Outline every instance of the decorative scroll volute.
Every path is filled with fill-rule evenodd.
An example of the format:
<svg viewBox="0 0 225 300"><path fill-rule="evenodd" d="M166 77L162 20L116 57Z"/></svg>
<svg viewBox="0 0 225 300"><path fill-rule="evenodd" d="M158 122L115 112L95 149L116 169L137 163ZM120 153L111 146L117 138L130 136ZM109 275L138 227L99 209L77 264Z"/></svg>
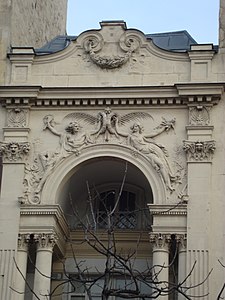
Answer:
<svg viewBox="0 0 225 300"><path fill-rule="evenodd" d="M89 57L94 64L103 69L114 69L118 68L122 66L129 61L132 54L139 49L141 45L141 41L140 34L132 30L125 30L120 28L116 26L115 27L118 32L109 34L110 28L109 30L106 25L102 33L94 31L86 33L83 39L82 43L82 47Z"/></svg>

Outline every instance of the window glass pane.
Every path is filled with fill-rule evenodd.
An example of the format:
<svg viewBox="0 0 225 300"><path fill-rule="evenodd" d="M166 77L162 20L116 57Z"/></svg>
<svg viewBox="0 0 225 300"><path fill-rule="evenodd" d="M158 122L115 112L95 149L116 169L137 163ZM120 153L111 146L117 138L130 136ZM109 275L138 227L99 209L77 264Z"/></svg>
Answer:
<svg viewBox="0 0 225 300"><path fill-rule="evenodd" d="M121 212L126 211L130 211L130 212L135 210L135 203L136 199L135 198L135 194L131 192L123 191L120 198L120 202L119 209Z"/></svg>
<svg viewBox="0 0 225 300"><path fill-rule="evenodd" d="M109 190L109 191L101 193L100 195L99 204L99 210L102 211L106 211L106 210L110 211L114 208L115 200L115 190Z"/></svg>

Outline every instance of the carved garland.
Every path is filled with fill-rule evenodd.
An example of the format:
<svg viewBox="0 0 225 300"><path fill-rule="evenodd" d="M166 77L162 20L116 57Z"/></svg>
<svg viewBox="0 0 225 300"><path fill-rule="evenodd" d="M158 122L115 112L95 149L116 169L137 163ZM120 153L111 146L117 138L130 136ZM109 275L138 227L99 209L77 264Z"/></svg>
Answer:
<svg viewBox="0 0 225 300"><path fill-rule="evenodd" d="M135 52L140 46L140 38L133 34L128 34L126 33L120 37L119 43L121 54L107 55L107 51L104 55L104 46L103 37L99 34L93 34L85 38L83 43L83 47L85 51L89 56L92 61L98 66L103 69L113 69L118 68L125 64L128 61L134 51ZM102 54L98 54L101 50Z"/></svg>

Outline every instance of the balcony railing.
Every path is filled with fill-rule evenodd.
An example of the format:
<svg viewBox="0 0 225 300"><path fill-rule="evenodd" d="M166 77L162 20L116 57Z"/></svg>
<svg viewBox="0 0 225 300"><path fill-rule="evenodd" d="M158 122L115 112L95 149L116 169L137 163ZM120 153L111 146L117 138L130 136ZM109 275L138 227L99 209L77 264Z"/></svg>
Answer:
<svg viewBox="0 0 225 300"><path fill-rule="evenodd" d="M137 211L128 212L130 211L124 211L114 212L110 218L110 221L108 218L108 214L104 211L98 211L95 216L95 223L94 221L92 225L91 218L90 217L88 218L89 226L95 225L99 229L107 229L109 226L109 222L111 223L110 225L117 229L134 230L149 230L151 226L152 222L149 214L148 211L143 210ZM71 229L73 230L77 229L82 228L82 224L80 222L76 222L76 220L74 220L74 224L72 225L71 223ZM84 223L86 224L85 220Z"/></svg>

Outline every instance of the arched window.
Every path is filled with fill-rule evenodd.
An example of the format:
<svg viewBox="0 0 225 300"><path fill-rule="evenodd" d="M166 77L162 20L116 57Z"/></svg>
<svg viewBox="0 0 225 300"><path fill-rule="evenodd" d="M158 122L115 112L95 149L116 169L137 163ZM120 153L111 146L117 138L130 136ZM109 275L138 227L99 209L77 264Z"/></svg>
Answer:
<svg viewBox="0 0 225 300"><path fill-rule="evenodd" d="M136 207L136 193L125 190L121 192L115 189L114 190L110 190L100 193L99 198L99 203L97 211L97 223L99 228L106 228L111 225L118 229L133 229L137 227L137 222L138 210Z"/></svg>

